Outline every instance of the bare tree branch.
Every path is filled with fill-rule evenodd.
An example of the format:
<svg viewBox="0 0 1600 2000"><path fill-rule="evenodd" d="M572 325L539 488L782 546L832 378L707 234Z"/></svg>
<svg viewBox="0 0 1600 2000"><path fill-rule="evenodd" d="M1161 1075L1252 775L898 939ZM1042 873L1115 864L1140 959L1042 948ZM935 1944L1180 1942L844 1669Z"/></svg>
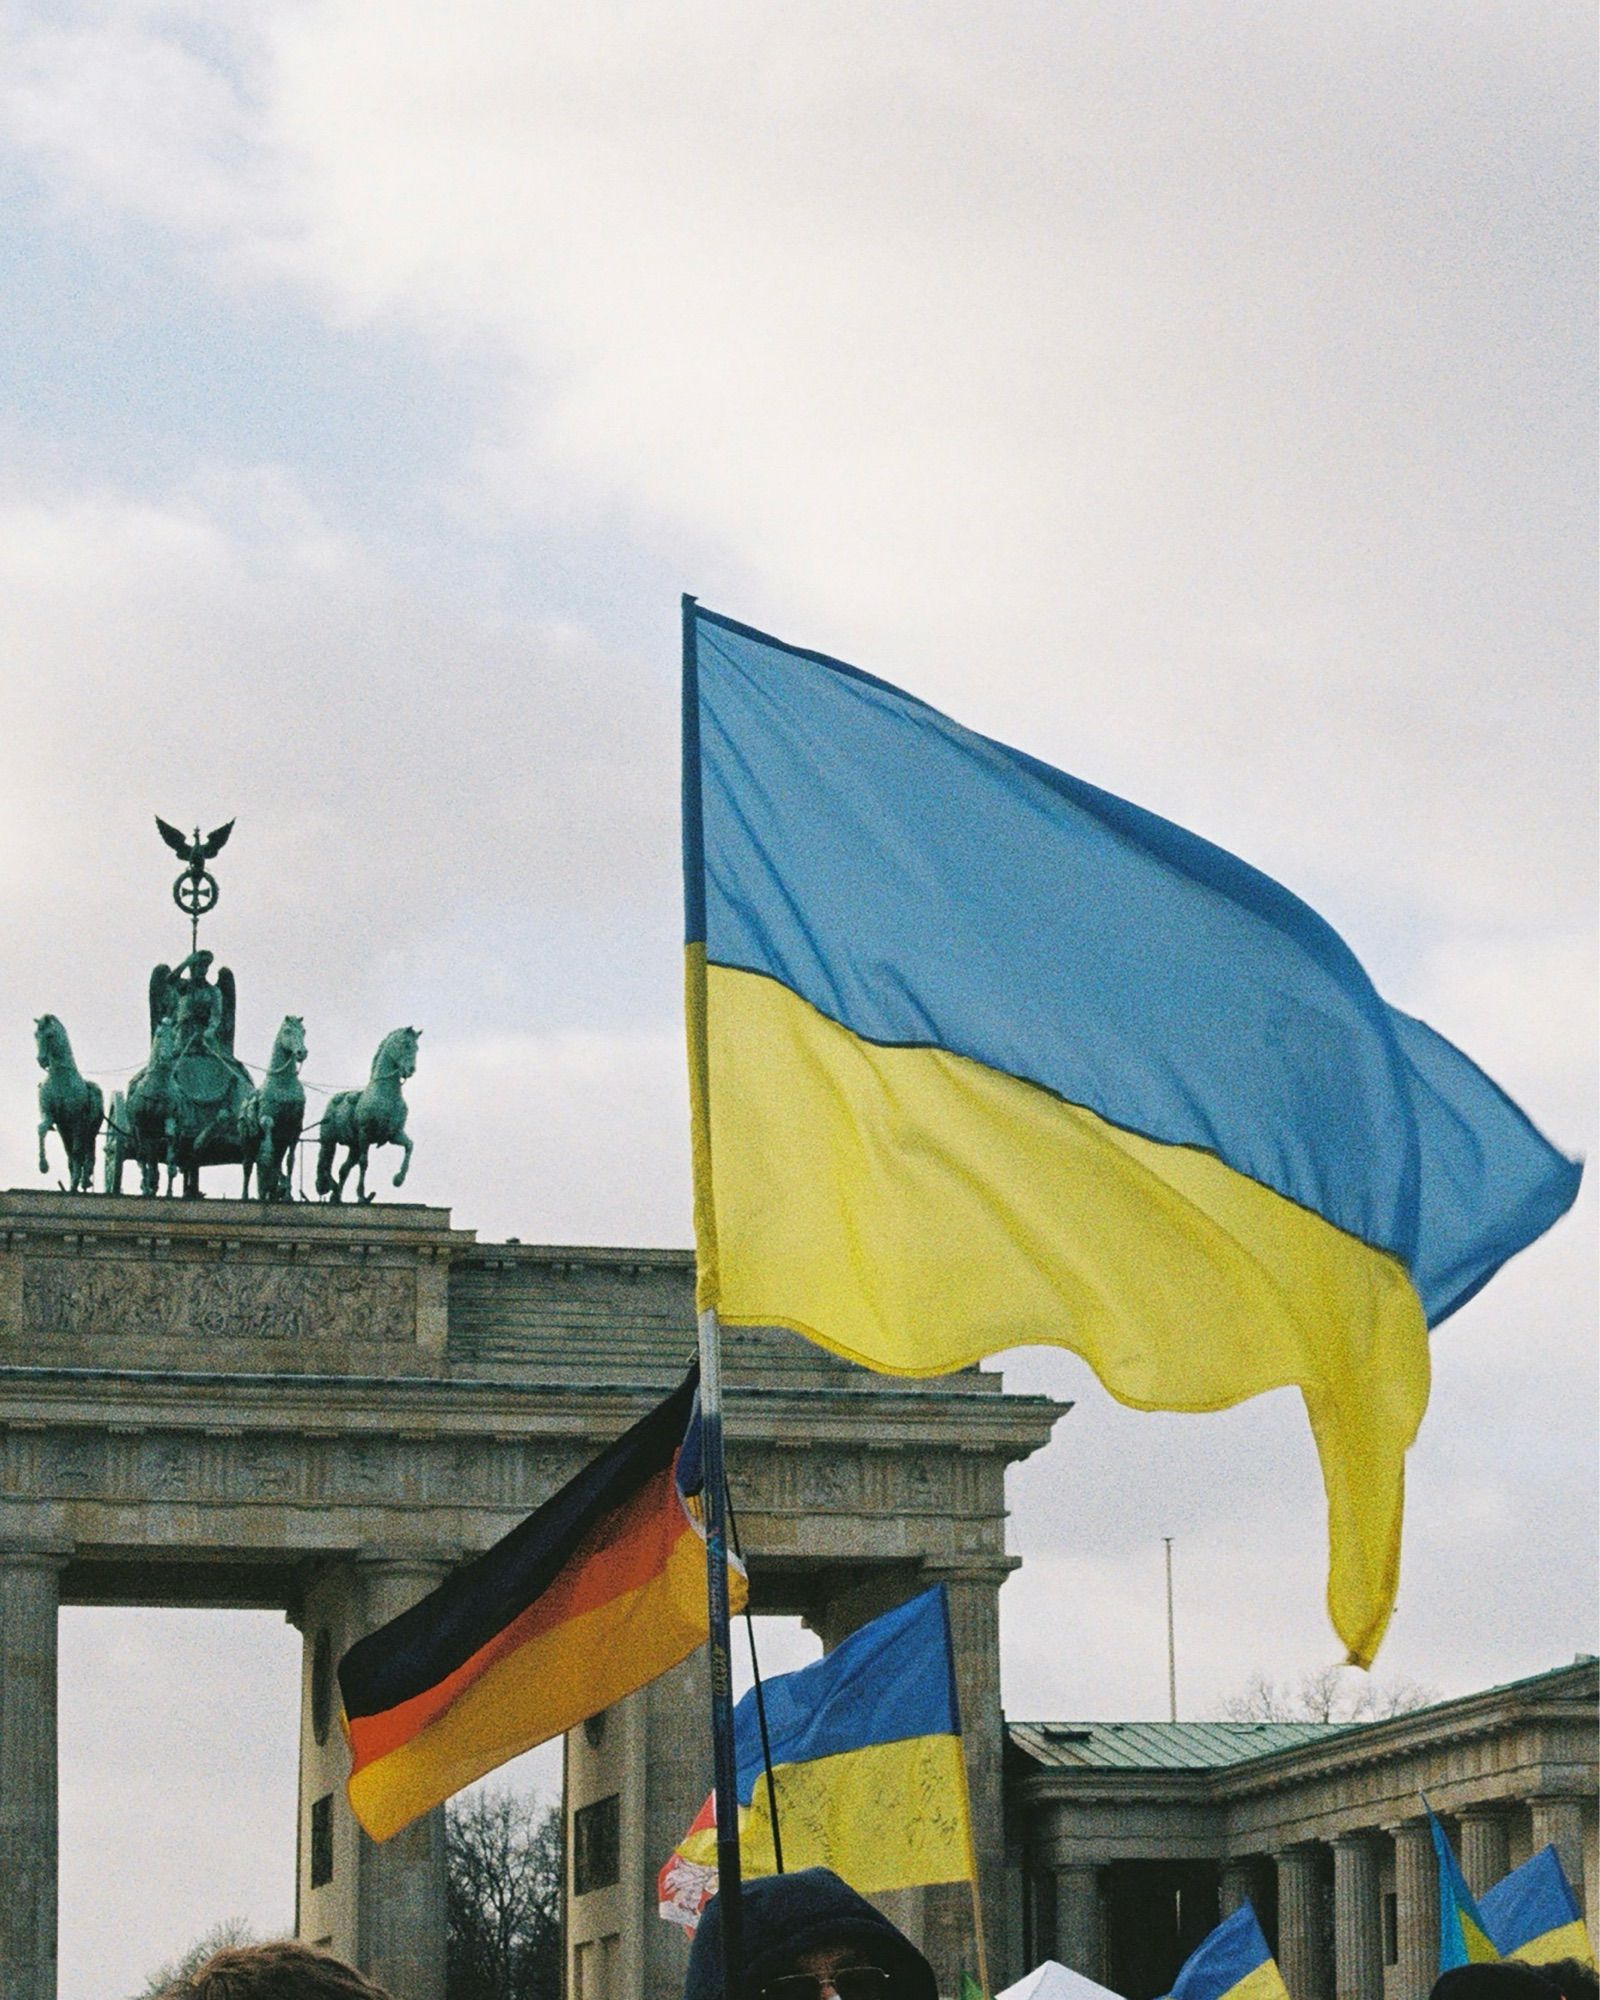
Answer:
<svg viewBox="0 0 1600 2000"><path fill-rule="evenodd" d="M157 2000L196 1971L200 1965L217 1952L230 1947L251 1944L259 1941L248 1921L240 1917L232 1917L218 1922L176 1958L162 1965L150 1974L135 2000Z"/></svg>
<svg viewBox="0 0 1600 2000"><path fill-rule="evenodd" d="M446 1827L449 1906L447 2000L560 2000L563 1834L561 1810L509 1791L483 1790L447 1808Z"/></svg>
<svg viewBox="0 0 1600 2000"><path fill-rule="evenodd" d="M1276 1722L1303 1721L1341 1723L1387 1719L1431 1705L1441 1698L1438 1690L1408 1679L1385 1685L1339 1665L1304 1674L1297 1686L1276 1683L1257 1672L1239 1693L1221 1704L1222 1719L1239 1722Z"/></svg>

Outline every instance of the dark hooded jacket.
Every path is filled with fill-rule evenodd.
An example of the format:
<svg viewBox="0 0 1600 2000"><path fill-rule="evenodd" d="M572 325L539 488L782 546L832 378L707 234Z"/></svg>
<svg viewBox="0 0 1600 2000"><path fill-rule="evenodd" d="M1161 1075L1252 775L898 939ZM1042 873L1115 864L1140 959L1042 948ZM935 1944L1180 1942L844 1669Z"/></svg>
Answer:
<svg viewBox="0 0 1600 2000"><path fill-rule="evenodd" d="M777 1876L763 1877L743 1884L744 1990L738 2000L751 2000L764 1983L794 1969L795 1957L825 1944L848 1943L860 1948L863 1961L880 1965L895 1978L892 2000L937 2000L937 1984L928 1961L896 1926L828 1869L814 1867ZM721 1900L714 1897L704 1910L691 1949L683 2000L723 2000Z"/></svg>
<svg viewBox="0 0 1600 2000"><path fill-rule="evenodd" d="M1566 1991L1560 1981L1557 1966L1510 1961L1467 1964L1442 1973L1432 1989L1430 2000L1554 2000ZM1589 1974L1589 1991L1593 1992L1593 1974ZM1576 2000L1576 1996L1568 1993L1565 2000Z"/></svg>

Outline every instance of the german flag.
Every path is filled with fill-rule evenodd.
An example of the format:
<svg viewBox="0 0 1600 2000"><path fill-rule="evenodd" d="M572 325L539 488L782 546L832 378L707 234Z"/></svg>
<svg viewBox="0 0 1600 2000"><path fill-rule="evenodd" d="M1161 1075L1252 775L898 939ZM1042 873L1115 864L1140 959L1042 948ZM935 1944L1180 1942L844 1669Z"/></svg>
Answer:
<svg viewBox="0 0 1600 2000"><path fill-rule="evenodd" d="M372 1838L383 1841L472 1781L642 1687L687 1657L707 1636L706 1551L696 1498L701 1480L696 1369L681 1386L499 1543L456 1570L427 1597L350 1648L338 1666L346 1735L353 1755L348 1794L355 1817ZM747 1590L735 1565L729 1583L737 1607Z"/></svg>

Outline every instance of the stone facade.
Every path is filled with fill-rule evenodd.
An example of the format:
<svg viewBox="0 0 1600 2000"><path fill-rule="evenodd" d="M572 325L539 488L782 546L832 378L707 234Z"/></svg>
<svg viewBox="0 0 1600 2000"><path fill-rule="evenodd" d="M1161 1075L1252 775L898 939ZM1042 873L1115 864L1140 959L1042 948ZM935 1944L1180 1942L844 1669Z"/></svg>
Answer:
<svg viewBox="0 0 1600 2000"><path fill-rule="evenodd" d="M1135 2000L1166 1993L1182 1959L1216 1921L1248 1895L1274 1946L1293 2000L1424 2000L1437 1972L1438 1880L1423 1794L1446 1823L1472 1888L1481 1891L1546 1843L1554 1843L1593 1924L1597 1893L1597 1665L1590 1658L1572 1666L1378 1723L1355 1725L1015 1724L1009 1733L1007 1804L1014 1887L1024 1906L1024 1957L1053 1956Z"/></svg>
<svg viewBox="0 0 1600 2000"><path fill-rule="evenodd" d="M55 1633L61 1601L281 1607L304 1634L297 1895L299 1933L352 1959L403 2000L442 2000L443 1840L439 1813L378 1847L349 1818L331 1668L350 1641L417 1599L448 1566L502 1536L678 1381L694 1350L693 1271L689 1253L479 1245L442 1211L394 1204L331 1208L0 1193L0 1879L0 1990L11 2000L53 2000L56 1908ZM950 1583L970 1769L998 1968L1016 1959L1000 1867L1002 1755L998 1660L998 1588L1013 1565L1004 1537L1004 1468L1044 1444L1065 1405L1002 1394L998 1376L977 1370L923 1384L867 1375L784 1332L730 1333L726 1350L730 1482L760 1610L800 1612L829 1642L937 1578ZM668 2000L681 1982L682 1938L653 1915L653 1874L708 1788L699 1661L612 1711L598 1746L580 1730L568 1748L569 1813L615 1797L623 1899L603 1888L570 1897L569 1990L587 2000ZM965 1905L930 1890L901 1910L947 1973L968 1953Z"/></svg>

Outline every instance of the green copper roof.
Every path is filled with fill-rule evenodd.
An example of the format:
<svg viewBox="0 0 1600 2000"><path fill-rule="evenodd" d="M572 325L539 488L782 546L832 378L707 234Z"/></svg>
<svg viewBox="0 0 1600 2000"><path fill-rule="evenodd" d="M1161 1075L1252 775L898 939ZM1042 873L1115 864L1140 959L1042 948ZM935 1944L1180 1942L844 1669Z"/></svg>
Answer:
<svg viewBox="0 0 1600 2000"><path fill-rule="evenodd" d="M1099 1768L1192 1770L1233 1764L1343 1733L1354 1725L1311 1722L1023 1722L1009 1725L1009 1737L1018 1748L1043 1768Z"/></svg>
<svg viewBox="0 0 1600 2000"><path fill-rule="evenodd" d="M1234 1765L1353 1731L1384 1726L1380 1721L1333 1723L1302 1721L1268 1722L1046 1722L1008 1723L1010 1745L1043 1769L1102 1769L1190 1771ZM1570 1665L1554 1668L1464 1696L1447 1697L1387 1722L1403 1723L1515 1692L1534 1699L1593 1700L1597 1676L1596 1656L1580 1652Z"/></svg>

